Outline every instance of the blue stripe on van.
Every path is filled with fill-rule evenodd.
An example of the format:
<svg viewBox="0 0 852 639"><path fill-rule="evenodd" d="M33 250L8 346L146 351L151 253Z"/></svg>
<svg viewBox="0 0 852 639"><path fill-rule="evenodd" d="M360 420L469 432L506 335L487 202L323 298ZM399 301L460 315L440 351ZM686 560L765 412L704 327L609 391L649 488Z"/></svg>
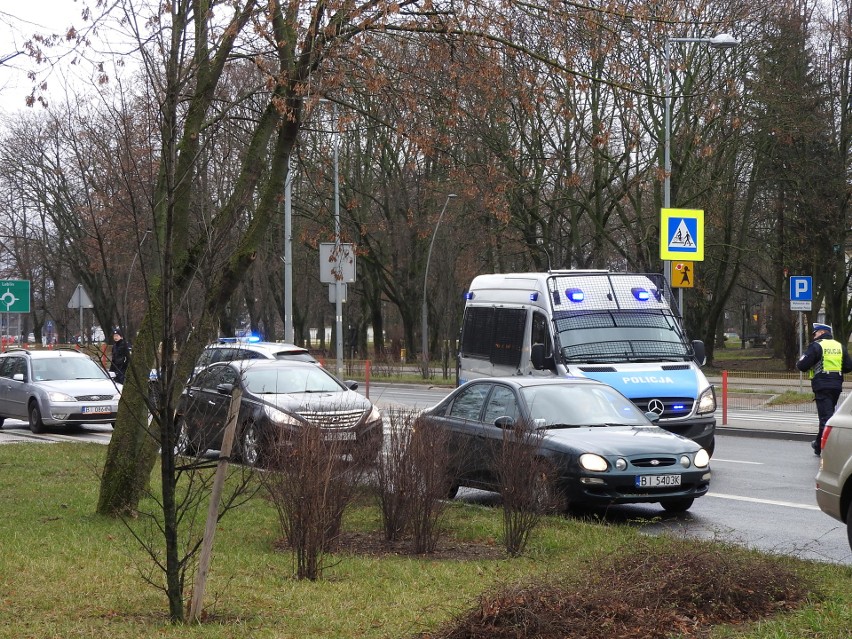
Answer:
<svg viewBox="0 0 852 639"><path fill-rule="evenodd" d="M593 372L585 371L581 374L589 378L603 382L612 386L629 398L658 397L688 397L697 398L699 392L697 371L693 369L673 371L663 371L658 369L643 371L632 370L623 372Z"/></svg>

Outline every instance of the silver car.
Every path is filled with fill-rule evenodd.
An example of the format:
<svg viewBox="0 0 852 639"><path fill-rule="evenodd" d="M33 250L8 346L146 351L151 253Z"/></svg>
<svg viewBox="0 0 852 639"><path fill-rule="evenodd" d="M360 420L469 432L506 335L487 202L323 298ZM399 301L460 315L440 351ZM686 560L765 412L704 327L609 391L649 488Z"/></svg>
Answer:
<svg viewBox="0 0 852 639"><path fill-rule="evenodd" d="M852 394L841 405L827 423L823 436L819 470L816 479L816 500L821 510L832 517L846 524L850 548L852 547Z"/></svg>
<svg viewBox="0 0 852 639"><path fill-rule="evenodd" d="M33 434L43 432L47 426L66 424L97 423L114 424L121 392L121 385L116 383L107 372L87 355L71 349L39 350L13 349L0 355L0 427L6 419L26 419Z"/></svg>

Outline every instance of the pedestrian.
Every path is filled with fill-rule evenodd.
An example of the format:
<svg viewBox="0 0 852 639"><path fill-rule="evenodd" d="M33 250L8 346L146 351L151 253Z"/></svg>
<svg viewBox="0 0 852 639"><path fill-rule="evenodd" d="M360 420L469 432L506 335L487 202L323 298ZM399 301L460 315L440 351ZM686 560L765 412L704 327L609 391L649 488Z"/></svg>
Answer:
<svg viewBox="0 0 852 639"><path fill-rule="evenodd" d="M834 413L842 388L844 374L852 371L852 360L849 355L846 346L833 339L832 326L821 323L813 323L812 340L802 357L796 362L797 370L810 372L811 384L819 420L819 428L817 437L811 444L816 455L821 455L821 441L826 422Z"/></svg>
<svg viewBox="0 0 852 639"><path fill-rule="evenodd" d="M113 331L113 344L112 349L110 371L115 373L115 382L124 384L126 372L129 364L131 351L129 343L124 338L122 331L119 327L115 327Z"/></svg>

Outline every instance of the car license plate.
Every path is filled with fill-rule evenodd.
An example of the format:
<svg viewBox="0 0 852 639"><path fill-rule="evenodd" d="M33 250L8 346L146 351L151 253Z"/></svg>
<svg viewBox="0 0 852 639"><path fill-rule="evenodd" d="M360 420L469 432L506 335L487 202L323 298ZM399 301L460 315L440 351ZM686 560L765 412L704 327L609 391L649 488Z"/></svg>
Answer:
<svg viewBox="0 0 852 639"><path fill-rule="evenodd" d="M89 407L83 407L82 412L84 414L104 414L112 412L109 406L91 406Z"/></svg>
<svg viewBox="0 0 852 639"><path fill-rule="evenodd" d="M324 438L327 441L351 441L356 440L357 436L356 432L348 431L344 431L340 432L329 432L325 433Z"/></svg>
<svg viewBox="0 0 852 639"><path fill-rule="evenodd" d="M664 474L662 475L640 475L635 477L635 484L637 488L649 488L664 487L681 486L681 475L675 474Z"/></svg>

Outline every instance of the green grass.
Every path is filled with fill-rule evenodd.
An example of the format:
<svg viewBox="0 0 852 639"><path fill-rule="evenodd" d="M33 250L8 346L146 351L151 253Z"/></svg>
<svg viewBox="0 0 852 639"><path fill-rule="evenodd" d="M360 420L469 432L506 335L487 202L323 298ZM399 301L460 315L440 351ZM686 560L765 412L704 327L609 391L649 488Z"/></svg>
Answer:
<svg viewBox="0 0 852 639"><path fill-rule="evenodd" d="M205 605L209 618L203 625L172 627L168 622L165 595L143 582L138 569L150 564L121 521L93 515L98 493L98 474L107 449L93 444L9 444L0 447L0 638L90 638L194 637L213 638L400 638L435 627L473 604L481 593L499 584L512 583L561 572L574 575L588 569L589 561L639 543L647 538L631 526L606 525L553 517L536 530L526 556L516 559L446 561L401 555L378 557L337 555L321 582L300 582L293 580L290 554L274 550L281 534L274 508L259 496L219 522ZM852 568L813 564L788 560L812 574L817 588L811 602L800 610L743 627L717 628L713 638L846 637L852 622ZM500 510L454 503L447 513L447 525L454 538L498 545L501 528ZM347 516L346 529L366 531L380 528L377 510L364 504ZM651 543L668 544L667 539L654 539Z"/></svg>

